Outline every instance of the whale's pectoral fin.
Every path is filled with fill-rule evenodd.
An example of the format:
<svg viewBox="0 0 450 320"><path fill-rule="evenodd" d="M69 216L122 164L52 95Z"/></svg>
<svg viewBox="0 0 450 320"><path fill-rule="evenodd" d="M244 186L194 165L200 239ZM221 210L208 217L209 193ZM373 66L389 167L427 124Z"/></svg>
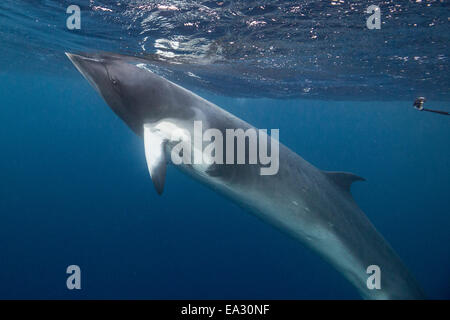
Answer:
<svg viewBox="0 0 450 320"><path fill-rule="evenodd" d="M154 185L158 194L162 194L165 182L166 169L165 148L165 140L156 132L152 131L150 127L144 125L144 137L145 155L149 172Z"/></svg>
<svg viewBox="0 0 450 320"><path fill-rule="evenodd" d="M342 172L329 172L323 171L325 175L337 185L345 191L350 192L350 188L352 183L356 181L363 181L367 180L363 178L352 173Z"/></svg>

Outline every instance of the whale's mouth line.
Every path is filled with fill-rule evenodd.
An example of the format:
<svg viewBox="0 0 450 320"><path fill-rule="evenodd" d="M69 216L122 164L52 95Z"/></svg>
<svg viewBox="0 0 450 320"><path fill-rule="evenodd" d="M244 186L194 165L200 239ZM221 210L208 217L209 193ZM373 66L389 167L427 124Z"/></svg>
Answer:
<svg viewBox="0 0 450 320"><path fill-rule="evenodd" d="M97 92L101 94L101 92L95 81L92 78L81 66L77 59L82 60L94 62L98 63L102 63L102 60L100 60L83 56L77 54L73 54L68 52L65 52L66 55L76 68L91 85Z"/></svg>
<svg viewBox="0 0 450 320"><path fill-rule="evenodd" d="M68 58L72 61L73 61L73 57L77 57L82 59L85 60L97 62L102 62L102 60L97 59L89 57L78 55L80 54L75 54L67 52L65 52L66 56L68 56Z"/></svg>

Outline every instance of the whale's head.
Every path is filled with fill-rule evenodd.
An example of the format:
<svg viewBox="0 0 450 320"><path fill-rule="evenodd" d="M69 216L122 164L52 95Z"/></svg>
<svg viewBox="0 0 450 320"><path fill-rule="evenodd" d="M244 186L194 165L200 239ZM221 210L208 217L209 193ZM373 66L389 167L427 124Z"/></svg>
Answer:
<svg viewBox="0 0 450 320"><path fill-rule="evenodd" d="M109 53L85 53L79 54L65 53L79 71L100 94L115 113L138 135L142 135L143 125L145 123L157 121L168 114L175 113L177 110L171 110L171 91L174 84L166 80L145 68L139 59L121 55Z"/></svg>

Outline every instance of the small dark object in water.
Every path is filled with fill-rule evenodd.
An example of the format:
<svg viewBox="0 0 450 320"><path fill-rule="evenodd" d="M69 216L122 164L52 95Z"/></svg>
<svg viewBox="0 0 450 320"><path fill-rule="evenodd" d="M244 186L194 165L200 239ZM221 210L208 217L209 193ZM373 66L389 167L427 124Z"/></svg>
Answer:
<svg viewBox="0 0 450 320"><path fill-rule="evenodd" d="M425 110L424 109L423 105L426 100L424 97L419 97L417 98L416 98L413 104L413 105L417 110L421 111Z"/></svg>
<svg viewBox="0 0 450 320"><path fill-rule="evenodd" d="M420 97L416 98L413 104L413 105L417 110L422 111L426 111L440 114L445 115L450 115L450 112L447 112L438 110L428 109L423 106L425 101L426 101L425 97Z"/></svg>

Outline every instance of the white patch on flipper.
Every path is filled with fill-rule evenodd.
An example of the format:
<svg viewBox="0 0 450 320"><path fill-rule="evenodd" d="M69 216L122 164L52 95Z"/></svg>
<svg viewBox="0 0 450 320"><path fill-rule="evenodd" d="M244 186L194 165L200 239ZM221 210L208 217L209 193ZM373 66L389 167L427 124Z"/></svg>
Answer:
<svg viewBox="0 0 450 320"><path fill-rule="evenodd" d="M161 194L163 190L165 181L166 167L166 162L164 146L166 139L162 136L156 132L152 131L151 126L144 125L144 141L145 155L149 172L154 185L158 193Z"/></svg>

